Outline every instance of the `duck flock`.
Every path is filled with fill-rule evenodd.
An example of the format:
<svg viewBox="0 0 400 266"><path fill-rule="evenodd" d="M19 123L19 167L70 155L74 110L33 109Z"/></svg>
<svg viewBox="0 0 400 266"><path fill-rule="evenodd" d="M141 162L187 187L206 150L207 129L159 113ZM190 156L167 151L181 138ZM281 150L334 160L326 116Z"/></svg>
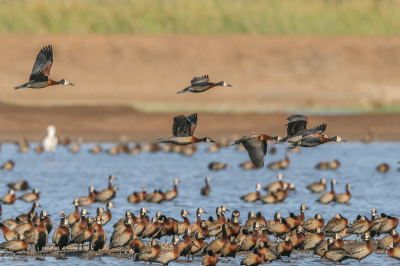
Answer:
<svg viewBox="0 0 400 266"><path fill-rule="evenodd" d="M107 189L96 191L93 186L89 186L89 195L74 199L75 211L68 215L60 207L60 223L54 226L47 210L35 211L42 206L38 202L40 195L38 188L17 198L14 191L27 191L30 187L26 180L7 184L10 189L1 199L2 204L13 204L17 199L32 203L31 210L16 217L2 220L0 226L6 242L0 244L0 249L7 253L45 257L48 253L64 258L73 252L81 250L81 256L95 257L110 253L128 254L135 260L166 265L175 260L201 258L203 265L215 265L221 260L236 261L236 257L240 257L240 265L258 265L264 262L288 260L300 251L337 263L349 259L360 261L378 249L386 251L389 256L400 260L400 238L396 230L399 219L383 213L379 214L373 207L371 217L359 216L353 222L338 213L326 220L318 213L306 219L305 213L310 208L300 203L299 214L291 213L285 218L278 212L268 219L260 212L249 212L246 219L239 219L241 212L233 210L229 218L224 215L230 211L227 206L216 206L215 215L203 220L204 208L197 208L195 222L190 222L187 216L191 215L187 209L182 209L180 218L167 216L159 211L150 220L148 208L141 207L138 214L126 209L125 217L113 217L112 208L118 185L111 185L116 178L110 174ZM267 141L277 144L288 143L286 156L282 160L268 164L268 168L275 170L287 168L290 163L290 152L298 151L299 147L312 148L331 142L347 142L339 136L329 137L324 134L327 128L326 123L307 130L308 117L302 115L291 115L288 120L285 137L253 132L241 138L234 139L232 144L247 152L250 160L240 165L243 169L262 169L267 151ZM106 152L113 155L124 152L135 155L144 150L154 152L160 150L191 155L197 150L195 143L215 143L206 150L213 152L230 144L226 139L217 143L208 136L199 138L194 136L198 118L197 112L187 116L179 115L173 118L172 137L159 139L157 143L151 143L143 147L139 144L131 148L123 141ZM28 88L39 89L55 85L75 85L64 79L57 81L48 78L53 64L53 49L50 45L43 48L38 54L28 82L14 89ZM296 186L292 183L283 182L283 174L278 174L278 180L264 187L268 194L261 195L262 184L256 184L256 190L241 197L244 202L261 202L265 204L274 204L283 201ZM145 187L127 196L128 203L158 203L172 201L177 197L179 178L174 178L173 189L163 192L159 188L148 194ZM225 81L214 83L206 76L192 78L190 86L176 93L202 93L216 86L233 87ZM36 153L47 152L53 156L59 143L69 146L69 140L61 141L56 135L55 126L49 126L47 136L39 146L35 148ZM344 204L351 199L351 184L346 184L346 193L336 194L333 188L337 180L331 179L331 191L320 196L317 201L322 204L333 202ZM312 183L306 187L313 193L321 193L327 189L326 181L323 177L319 182ZM323 161L315 166L320 170L336 170L340 165L338 160L330 162ZM229 163L211 162L208 169L218 171L230 167ZM97 202L106 204L106 208L98 207L92 218L85 207ZM199 189L201 195L208 196L211 190L209 176L204 187ZM27 152L31 148L25 139L18 143L20 152ZM68 149L74 153L79 152L83 141L81 138ZM356 242L349 249L343 239L352 235L356 235ZM102 227L113 220L114 231L108 236ZM12 170L16 164L10 160L2 165L2 170ZM89 151L93 154L103 152L102 145L98 144ZM379 165L378 170L384 173L390 168L386 165ZM366 141L372 141L372 129L369 129ZM54 251L47 249L50 235ZM274 153L277 148L271 147L269 152ZM377 243L372 238L380 239Z"/></svg>

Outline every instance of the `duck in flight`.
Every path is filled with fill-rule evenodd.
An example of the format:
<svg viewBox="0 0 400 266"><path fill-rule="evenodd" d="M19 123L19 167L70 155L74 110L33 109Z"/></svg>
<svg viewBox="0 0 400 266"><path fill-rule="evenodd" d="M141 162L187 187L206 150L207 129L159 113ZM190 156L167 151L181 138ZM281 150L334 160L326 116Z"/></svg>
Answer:
<svg viewBox="0 0 400 266"><path fill-rule="evenodd" d="M247 135L236 141L230 146L235 145L243 144L243 145L248 152L250 158L254 166L259 169L263 168L264 164L264 156L266 155L267 149L267 140L271 140L278 141L282 138L278 136L274 137L271 137L265 134L260 134L254 132L248 135Z"/></svg>
<svg viewBox="0 0 400 266"><path fill-rule="evenodd" d="M347 142L347 141L343 139L342 140L340 136L335 136L331 138L327 138L329 137L325 135L311 135L296 141L298 142L293 143L285 149L293 149L297 147L297 146L306 147L313 147L329 142Z"/></svg>
<svg viewBox="0 0 400 266"><path fill-rule="evenodd" d="M326 129L327 125L325 124L320 125L311 129L306 130L308 129L306 127L308 119L306 116L300 115L293 115L289 117L286 119L290 122L287 124L287 136L276 143L282 143L286 142L295 143L300 140L307 137L312 136L317 136L323 134Z"/></svg>
<svg viewBox="0 0 400 266"><path fill-rule="evenodd" d="M42 50L38 54L34 65L28 82L22 85L16 87L13 89L28 88L39 89L54 85L68 85L73 86L75 85L64 79L60 81L55 81L49 78L50 71L53 64L53 52L52 47L53 46L49 45L41 49Z"/></svg>
<svg viewBox="0 0 400 266"><path fill-rule="evenodd" d="M189 92L198 93L204 92L212 88L218 86L231 87L233 86L227 83L228 82L222 81L217 83L209 82L209 75L205 75L201 77L194 77L191 81L191 86L188 87L182 90L177 92L177 94Z"/></svg>
<svg viewBox="0 0 400 266"><path fill-rule="evenodd" d="M200 139L193 136L194 131L197 125L197 112L187 117L181 115L174 117L174 121L172 131L173 137L166 139L159 139L159 143L171 143L177 145L182 145L180 146L201 142L214 142L211 138L207 137Z"/></svg>

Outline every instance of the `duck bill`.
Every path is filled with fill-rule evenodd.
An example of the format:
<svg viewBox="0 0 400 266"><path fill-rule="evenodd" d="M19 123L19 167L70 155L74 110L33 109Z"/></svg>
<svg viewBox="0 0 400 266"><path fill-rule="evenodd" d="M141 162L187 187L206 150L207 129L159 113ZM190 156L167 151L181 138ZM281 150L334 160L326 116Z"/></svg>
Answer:
<svg viewBox="0 0 400 266"><path fill-rule="evenodd" d="M230 87L234 87L232 85L228 84L225 86Z"/></svg>
<svg viewBox="0 0 400 266"><path fill-rule="evenodd" d="M73 86L75 85L70 82L69 81L67 85L72 86Z"/></svg>

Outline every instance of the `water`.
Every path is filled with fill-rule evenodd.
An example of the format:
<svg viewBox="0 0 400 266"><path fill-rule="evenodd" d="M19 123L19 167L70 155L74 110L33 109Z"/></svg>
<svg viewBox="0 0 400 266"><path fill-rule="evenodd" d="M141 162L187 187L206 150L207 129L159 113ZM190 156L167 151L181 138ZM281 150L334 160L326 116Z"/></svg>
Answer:
<svg viewBox="0 0 400 266"><path fill-rule="evenodd" d="M0 156L0 164L11 158L17 165L12 171L1 171L1 184L0 195L6 194L8 190L5 184L26 179L32 188L38 188L41 194L39 202L45 210L49 212L56 227L59 223L59 212L64 209L69 215L74 209L72 202L74 198L88 194L88 187L93 184L97 190L105 189L108 184L108 176L114 173L119 189L114 200L113 220L104 227L109 240L112 232L112 224L124 215L125 211L129 209L138 214L140 207L147 207L153 217L158 210L181 221L180 212L184 207L193 215L188 218L194 222L196 209L201 206L209 215L203 215L204 219L211 215L215 216L215 207L225 205L231 210L238 209L241 213L241 222L245 221L248 211L260 211L270 220L278 210L285 218L289 212L299 213L300 204L306 204L311 210L305 213L307 219L319 213L329 221L337 212L353 221L358 214L370 216L373 207L389 215L400 216L400 211L397 207L398 191L400 180L396 163L400 158L397 157L400 143L330 143L314 148L303 148L300 153L292 154L290 167L283 171L284 181L293 182L296 186L297 193L290 193L283 203L272 205L264 205L260 203L244 203L239 197L255 190L256 183L260 183L264 186L276 179L277 172L268 169L244 171L237 166L242 162L248 160L247 152L238 152L234 148L222 149L217 153L206 153L206 144L198 146L199 150L191 157L170 153L141 153L136 156L125 154L112 156L105 153L94 155L87 152L94 144L84 144L80 152L72 155L65 147L58 147L54 162L50 162L47 154L36 154L32 151L26 154L17 153L18 146L11 144L3 144ZM315 201L320 195L311 194L305 186L323 177L329 180L335 178L338 182L336 193L344 193L347 182L352 184L352 198L347 205L334 204L322 205ZM145 184L149 193L154 189L172 189L175 176L181 180L178 186L179 195L174 201L152 204L145 202L130 205L125 198L134 191L141 191L141 185ZM46 258L46 262L69 265L82 263L89 264L117 264L128 259L105 257L101 260L90 261L70 256L67 260L60 261L53 258ZM3 219L14 217L21 213L28 213L32 204L18 200L12 205L3 205ZM319 161L338 159L341 163L341 167L335 171L320 171L314 168ZM395 260L380 254L372 254L362 262L366 263L395 264ZM330 264L308 256L300 256L300 259L292 259L291 265ZM229 162L233 166L223 171L209 171L208 164L213 161ZM276 145L278 153L266 155L266 163L284 158L284 145ZM200 196L200 191L207 176L211 177L211 197ZM11 262L17 265L28 262L29 265L36 265L41 262L29 257ZM383 174L376 171L376 166L384 162L392 166L388 173ZM102 204L95 203L86 209L94 216L96 208ZM199 259L189 263L193 265L202 265ZM342 264L355 264L359 262L347 260ZM103 150L109 148L114 144L103 144ZM170 265L182 265L182 262L171 262ZM232 266L232 261L219 263ZM242 257L238 257L236 265L240 263ZM25 192L16 192L17 197ZM10 257L5 260L11 263Z"/></svg>

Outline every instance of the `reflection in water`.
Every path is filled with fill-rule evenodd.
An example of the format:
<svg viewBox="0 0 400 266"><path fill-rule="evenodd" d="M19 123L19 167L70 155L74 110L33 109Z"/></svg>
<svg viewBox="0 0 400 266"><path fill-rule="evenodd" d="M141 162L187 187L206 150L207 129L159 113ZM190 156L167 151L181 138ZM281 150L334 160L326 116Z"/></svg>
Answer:
<svg viewBox="0 0 400 266"><path fill-rule="evenodd" d="M125 154L111 156L105 153L95 155L87 152L95 144L84 144L77 154L68 153L68 149L60 146L57 150L54 162L49 162L45 154L35 154L32 150L25 154L17 153L18 147L12 144L3 145L0 155L0 164L11 158L17 165L10 171L1 171L1 180L0 195L6 194L8 190L6 184L26 179L32 188L38 188L41 193L39 202L43 207L37 210L46 209L51 215L56 228L59 222L59 214L62 209L68 214L74 212L73 198L88 194L88 187L93 184L98 191L106 188L108 184L108 175L113 174L117 179L114 183L120 187L114 200L113 219L104 228L109 240L112 232L112 225L129 209L137 214L141 207L147 207L154 215L158 210L181 221L180 213L183 208L194 214L199 206L211 215L217 206L226 205L231 211L236 209L241 212L240 220L244 222L249 211L260 211L270 220L278 210L286 218L289 212L298 213L301 204L306 204L311 210L305 212L306 220L318 212L328 220L338 213L353 221L358 214L370 217L373 206L380 212L399 217L400 213L397 203L398 193L394 188L400 186L400 179L395 168L400 144L396 143L374 143L370 144L352 143L337 144L333 143L314 148L303 148L300 153L292 154L290 167L282 172L284 181L296 184L296 193L290 193L285 202L274 205L264 205L259 202L253 203L244 203L239 197L253 191L256 183L261 183L263 187L270 182L275 181L278 172L266 169L245 171L237 166L248 159L247 152L238 152L233 148L221 149L216 153L205 152L207 145L198 145L199 151L190 157L171 153L141 153L136 156ZM338 182L335 189L338 194L344 192L347 182L352 184L352 198L348 204L342 205L337 204L321 205L315 201L321 194L312 194L306 189L306 185L326 177L329 190L330 179L335 178ZM137 204L127 203L127 196L134 191L141 191L141 186L145 184L148 192L158 189L167 190L173 189L173 178L179 178L178 197L172 201L155 204L144 202ZM32 204L18 200L12 205L3 205L3 219L14 217L21 213L28 213ZM331 161L337 158L342 165L335 171L318 171L314 165L323 160ZM323 264L333 264L303 254L299 259L291 259L293 265ZM102 259L85 260L85 265L112 264L129 262L125 259L106 257ZM364 262L387 264L395 263L393 259L379 254L372 254ZM209 171L208 164L213 161L229 162L232 166L222 171ZM277 152L266 156L266 164L284 157L284 145L276 145ZM46 262L61 263L69 265L82 263L82 258L70 257L63 261L58 261L54 258L46 257ZM211 177L211 192L209 197L201 196L200 191L207 176ZM392 167L390 171L384 174L377 172L375 167L384 161ZM87 208L90 213L95 213L96 207L106 205L95 203ZM26 259L18 259L14 261L8 257L4 261L20 264L25 263ZM29 258L29 263L33 265L43 263ZM198 257L191 265L201 265L201 261ZM359 264L355 261L348 260L345 264ZM182 265L182 261L170 263L170 265ZM113 146L104 144L104 150ZM239 265L241 258L237 258L235 263ZM17 197L25 193L17 191ZM222 264L234 264L230 261ZM188 217L193 221L195 217ZM51 233L49 239L51 243Z"/></svg>

